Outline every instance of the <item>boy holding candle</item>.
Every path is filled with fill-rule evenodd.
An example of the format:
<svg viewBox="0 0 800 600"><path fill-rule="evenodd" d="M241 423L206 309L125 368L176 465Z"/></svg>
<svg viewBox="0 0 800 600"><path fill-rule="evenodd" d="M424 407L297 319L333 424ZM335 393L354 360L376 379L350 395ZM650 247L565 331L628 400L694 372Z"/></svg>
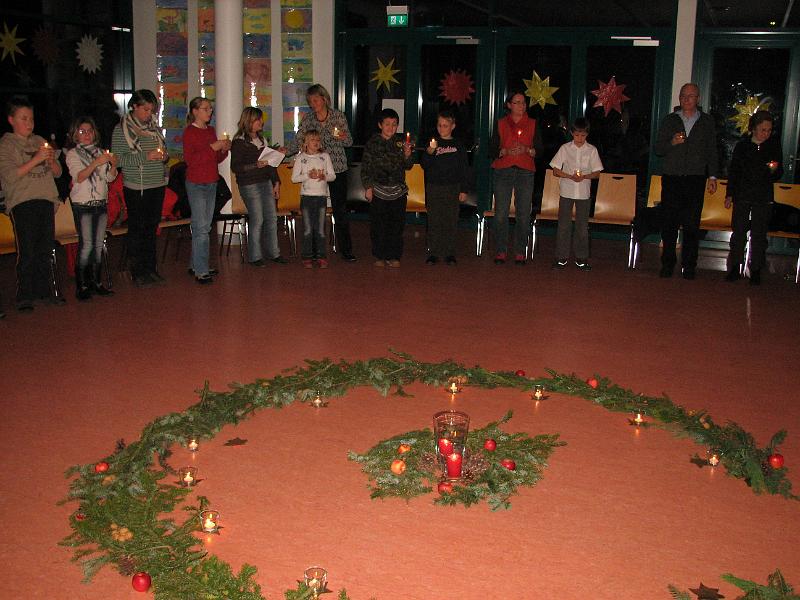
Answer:
<svg viewBox="0 0 800 600"><path fill-rule="evenodd" d="M370 230L375 267L389 266L395 268L399 267L403 249L403 234L408 188L405 182L405 171L413 167L412 148L409 135L405 135L405 144L402 137L397 135L399 120L397 112L391 109L384 109L379 113L378 124L380 132L372 136L365 146L362 162L361 177L366 199L370 204Z"/></svg>
<svg viewBox="0 0 800 600"><path fill-rule="evenodd" d="M425 263L432 265L437 263L439 257L444 257L447 265L456 265L455 251L459 213L459 203L463 203L467 197L467 175L468 167L467 150L464 144L453 138L453 131L456 126L455 116L448 110L439 112L437 119L437 136L433 137L421 159L421 165L425 172L425 195L428 214L428 246L429 254Z"/></svg>
<svg viewBox="0 0 800 600"><path fill-rule="evenodd" d="M603 167L596 147L586 142L589 130L588 122L583 118L577 118L570 128L573 140L562 145L550 162L554 175L561 179L557 236L556 245L556 260L552 267L559 270L566 267L569 261L570 248L573 244L572 225L572 211L575 206L575 227L574 246L575 264L580 270L589 271L591 267L588 262L589 250L588 224L590 207L591 179L597 179Z"/></svg>

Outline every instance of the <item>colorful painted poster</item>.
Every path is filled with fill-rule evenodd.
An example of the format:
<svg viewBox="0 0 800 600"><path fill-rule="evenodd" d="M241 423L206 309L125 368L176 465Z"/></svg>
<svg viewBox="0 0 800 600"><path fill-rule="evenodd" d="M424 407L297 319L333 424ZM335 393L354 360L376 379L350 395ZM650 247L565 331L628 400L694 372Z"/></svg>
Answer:
<svg viewBox="0 0 800 600"><path fill-rule="evenodd" d="M255 34L243 34L243 51L245 59L252 58L269 58L271 45L271 35Z"/></svg>
<svg viewBox="0 0 800 600"><path fill-rule="evenodd" d="M165 139L168 151L172 158L182 159L182 147L181 134L185 124L188 89L188 59L187 0L156 0L156 70L159 83L157 94L161 102L158 118L160 126L166 129Z"/></svg>
<svg viewBox="0 0 800 600"><path fill-rule="evenodd" d="M246 105L260 108L264 110L271 102L272 98L271 81L271 4L270 0L245 0L243 16L244 94L244 101ZM268 114L265 110L265 131L270 131Z"/></svg>
<svg viewBox="0 0 800 600"><path fill-rule="evenodd" d="M188 38L185 33L169 32L158 32L156 35L156 46L157 55L162 56L173 56L188 55Z"/></svg>
<svg viewBox="0 0 800 600"><path fill-rule="evenodd" d="M281 5L282 9L295 8L306 8L311 9L313 0L282 0Z"/></svg>
<svg viewBox="0 0 800 600"><path fill-rule="evenodd" d="M215 97L215 24L214 0L198 0L198 80L200 92L200 96L213 101Z"/></svg>
<svg viewBox="0 0 800 600"><path fill-rule="evenodd" d="M157 0L156 4L158 8L171 8L187 10L188 6L188 0Z"/></svg>
<svg viewBox="0 0 800 600"><path fill-rule="evenodd" d="M304 59L311 61L313 56L312 51L312 35L309 33L296 34L292 33L282 33L281 37L282 59Z"/></svg>
<svg viewBox="0 0 800 600"><path fill-rule="evenodd" d="M158 80L165 83L182 83L187 81L188 65L188 56L159 56L157 59L157 70Z"/></svg>
<svg viewBox="0 0 800 600"><path fill-rule="evenodd" d="M157 32L172 33L187 33L187 10L168 8L158 8L156 12L157 26Z"/></svg>
<svg viewBox="0 0 800 600"><path fill-rule="evenodd" d="M287 110L291 107L299 106L302 107L307 107L306 95L309 85L305 83L284 83L282 87L282 95L283 107Z"/></svg>
<svg viewBox="0 0 800 600"><path fill-rule="evenodd" d="M309 9L285 9L281 11L282 23L282 31L296 33L310 33L312 29L312 11Z"/></svg>
<svg viewBox="0 0 800 600"><path fill-rule="evenodd" d="M271 61L268 59L251 59L244 62L244 81L246 85L253 83L262 88L268 88L271 84Z"/></svg>
<svg viewBox="0 0 800 600"><path fill-rule="evenodd" d="M198 0L198 32L203 33L213 33L215 30L215 21L214 0Z"/></svg>
<svg viewBox="0 0 800 600"><path fill-rule="evenodd" d="M245 10L243 17L243 33L268 34L271 32L271 14L268 8L253 8Z"/></svg>
<svg viewBox="0 0 800 600"><path fill-rule="evenodd" d="M282 66L282 80L288 83L305 82L312 82L313 78L313 72L311 62L305 59L284 59Z"/></svg>

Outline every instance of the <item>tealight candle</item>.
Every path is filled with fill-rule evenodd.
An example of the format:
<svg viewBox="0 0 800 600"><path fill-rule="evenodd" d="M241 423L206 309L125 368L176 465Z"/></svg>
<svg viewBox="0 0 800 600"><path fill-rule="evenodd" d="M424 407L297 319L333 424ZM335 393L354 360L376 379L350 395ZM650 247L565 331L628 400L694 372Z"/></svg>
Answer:
<svg viewBox="0 0 800 600"><path fill-rule="evenodd" d="M708 457L708 462L712 467L716 467L719 464L720 460L719 454L712 452L711 451Z"/></svg>
<svg viewBox="0 0 800 600"><path fill-rule="evenodd" d="M522 134L522 130L520 129L518 130L517 131L517 137L520 138Z"/></svg>
<svg viewBox="0 0 800 600"><path fill-rule="evenodd" d="M455 381L453 381L447 389L448 393L454 394L459 393L461 390Z"/></svg>
<svg viewBox="0 0 800 600"><path fill-rule="evenodd" d="M637 412L635 417L633 421L638 428L644 421L644 420L643 416L641 412Z"/></svg>
<svg viewBox="0 0 800 600"><path fill-rule="evenodd" d="M338 137L340 135L340 131L338 127L334 126L333 131L333 135L334 137Z"/></svg>
<svg viewBox="0 0 800 600"><path fill-rule="evenodd" d="M767 165L769 169L773 170L777 169L779 163L776 161L770 161Z"/></svg>
<svg viewBox="0 0 800 600"><path fill-rule="evenodd" d="M579 168L575 170L575 175L579 177L582 175L581 168L580 170Z"/></svg>
<svg viewBox="0 0 800 600"><path fill-rule="evenodd" d="M446 467L448 479L457 479L461 477L463 458L461 454L454 452L446 455Z"/></svg>
<svg viewBox="0 0 800 600"><path fill-rule="evenodd" d="M196 452L199 448L199 444L196 438L190 438L188 443L187 446L190 452Z"/></svg>
<svg viewBox="0 0 800 600"><path fill-rule="evenodd" d="M224 131L223 133L223 137L226 141L227 140L229 139L229 135L227 131Z"/></svg>
<svg viewBox="0 0 800 600"><path fill-rule="evenodd" d="M194 486L197 482L197 467L187 466L179 469L180 484L184 487L190 487Z"/></svg>
<svg viewBox="0 0 800 600"><path fill-rule="evenodd" d="M219 512L214 510L205 510L200 513L201 526L203 531L209 533L214 533L218 532L219 526Z"/></svg>
<svg viewBox="0 0 800 600"><path fill-rule="evenodd" d="M435 138L432 138L429 145L431 149L436 149L438 146L437 142Z"/></svg>
<svg viewBox="0 0 800 600"><path fill-rule="evenodd" d="M543 385L537 383L534 387L534 391L533 395L534 399L538 401L543 399L544 394L544 390Z"/></svg>
<svg viewBox="0 0 800 600"><path fill-rule="evenodd" d="M317 394L311 403L313 407L318 408L322 408L325 404L321 397L321 396L318 392Z"/></svg>
<svg viewBox="0 0 800 600"><path fill-rule="evenodd" d="M311 590L314 598L318 598L319 594L325 592L327 584L327 570L318 566L308 567L304 572L304 578L306 586Z"/></svg>
<svg viewBox="0 0 800 600"><path fill-rule="evenodd" d="M50 147L47 141L45 141L43 145L44 148L48 148Z"/></svg>

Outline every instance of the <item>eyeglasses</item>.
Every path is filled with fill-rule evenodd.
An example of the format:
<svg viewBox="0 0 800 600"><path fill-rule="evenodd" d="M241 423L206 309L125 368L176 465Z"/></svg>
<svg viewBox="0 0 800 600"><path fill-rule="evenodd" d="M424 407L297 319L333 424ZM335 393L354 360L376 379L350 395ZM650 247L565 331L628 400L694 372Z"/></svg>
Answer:
<svg viewBox="0 0 800 600"><path fill-rule="evenodd" d="M78 134L82 135L94 133L94 129L92 128L81 128L79 129L78 130Z"/></svg>

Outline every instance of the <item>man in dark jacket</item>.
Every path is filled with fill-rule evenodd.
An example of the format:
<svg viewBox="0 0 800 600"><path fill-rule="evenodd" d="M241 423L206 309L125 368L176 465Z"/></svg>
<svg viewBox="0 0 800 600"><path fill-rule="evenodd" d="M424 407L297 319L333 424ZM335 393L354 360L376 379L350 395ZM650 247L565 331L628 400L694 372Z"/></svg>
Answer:
<svg viewBox="0 0 800 600"><path fill-rule="evenodd" d="M663 158L662 197L662 239L663 243L661 277L671 277L677 260L676 245L679 227L683 227L682 272L684 279L694 279L698 253L700 223L706 180L709 193L714 193L716 189L717 159L716 137L713 119L698 109L699 89L695 83L685 83L679 93L680 109L664 118L659 129L655 146L655 154Z"/></svg>

